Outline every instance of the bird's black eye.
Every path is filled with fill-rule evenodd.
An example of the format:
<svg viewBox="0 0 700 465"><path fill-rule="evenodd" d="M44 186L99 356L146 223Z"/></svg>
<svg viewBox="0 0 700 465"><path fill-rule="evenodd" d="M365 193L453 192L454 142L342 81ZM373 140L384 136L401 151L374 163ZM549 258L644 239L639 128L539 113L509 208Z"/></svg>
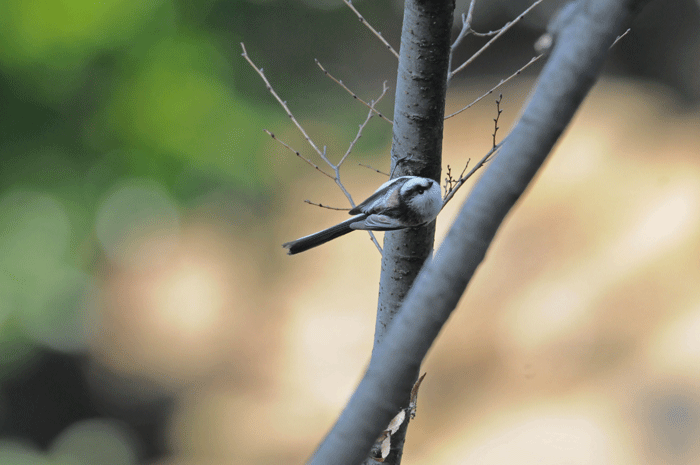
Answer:
<svg viewBox="0 0 700 465"><path fill-rule="evenodd" d="M409 187L411 188L405 192L405 195L414 196L418 196L422 195L427 191L430 189L430 184L426 185L424 183L420 184L415 184Z"/></svg>
<svg viewBox="0 0 700 465"><path fill-rule="evenodd" d="M418 193L421 194L422 194L429 190L430 186L431 185L419 185L418 188Z"/></svg>

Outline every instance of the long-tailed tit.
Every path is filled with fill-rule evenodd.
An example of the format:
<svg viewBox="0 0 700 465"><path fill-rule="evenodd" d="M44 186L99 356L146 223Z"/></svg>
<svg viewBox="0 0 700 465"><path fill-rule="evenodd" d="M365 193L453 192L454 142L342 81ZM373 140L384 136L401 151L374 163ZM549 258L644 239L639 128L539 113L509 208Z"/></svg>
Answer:
<svg viewBox="0 0 700 465"><path fill-rule="evenodd" d="M432 179L413 176L402 176L389 181L380 186L370 197L349 211L353 217L341 223L321 231L284 244L290 255L302 252L325 243L355 230L388 231L416 227L426 224L435 219L442 208L442 200L440 187L438 183Z"/></svg>

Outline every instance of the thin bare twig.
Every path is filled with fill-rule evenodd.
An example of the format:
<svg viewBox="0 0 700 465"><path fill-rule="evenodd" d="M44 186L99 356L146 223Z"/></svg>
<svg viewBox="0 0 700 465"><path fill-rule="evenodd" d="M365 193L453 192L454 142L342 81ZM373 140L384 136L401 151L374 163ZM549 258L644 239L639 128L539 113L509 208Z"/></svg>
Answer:
<svg viewBox="0 0 700 465"><path fill-rule="evenodd" d="M534 57L526 64L520 68L514 73L508 77L501 80L498 84L482 95L466 106L459 110L445 117L445 120L453 117L468 109L483 99L491 94L497 89L518 75L527 68L541 58L543 54Z"/></svg>
<svg viewBox="0 0 700 465"><path fill-rule="evenodd" d="M387 48L398 60L399 54L386 40L381 33L374 29L364 18L354 6L351 0L343 0L346 5L356 14L360 22L364 24Z"/></svg>
<svg viewBox="0 0 700 465"><path fill-rule="evenodd" d="M371 105L363 100L343 83L342 80L339 80L329 73L321 64L316 58L315 61L316 63L323 72L328 77L339 85L345 90L353 96L353 98L357 100L363 104L367 107L371 109L382 119L392 124L393 124L393 121L389 119ZM388 88L385 80L383 84L384 88L383 94Z"/></svg>
<svg viewBox="0 0 700 465"><path fill-rule="evenodd" d="M369 106L370 110L364 122L360 124L358 131L355 137L351 142L348 149L344 155L338 163L338 169L345 160L349 155L357 142L361 136L363 130L370 120L375 112L374 105L380 101L384 96L387 92L388 88L385 81L383 86L383 90L377 100L373 100Z"/></svg>
<svg viewBox="0 0 700 465"><path fill-rule="evenodd" d="M539 37L536 41L534 45L535 50L539 53L545 53L549 52L552 48L554 44L555 39L554 35L551 31L547 31ZM624 32L618 36L610 46L609 49L610 50L623 38L629 33L631 32L631 28L629 28Z"/></svg>
<svg viewBox="0 0 700 465"><path fill-rule="evenodd" d="M362 134L362 132L370 120L374 115L375 110L374 105L380 101L385 96L388 89L385 81L384 83L382 92L376 100L372 100L369 106L369 111L365 120L360 124L355 137L351 142L346 152L338 163L335 165L329 163L333 168L336 174L335 181L339 188L343 191L353 207L356 206L355 205L350 195L345 188L340 179L340 168L349 155ZM371 239L381 254L382 253L382 249L372 231L368 231Z"/></svg>
<svg viewBox="0 0 700 465"><path fill-rule="evenodd" d="M454 186L445 196L443 203L442 210L449 201L453 198L456 193L466 181L468 179L491 158L493 154L502 146L503 142L501 142L491 149L466 175L461 175L457 181Z"/></svg>
<svg viewBox="0 0 700 465"><path fill-rule="evenodd" d="M447 191L444 199L442 209L451 200L459 189L466 181L470 177L485 163L489 160L492 155L499 149L503 142L496 144L496 135L499 128L498 124L501 115L503 111L500 107L503 95L501 94L495 102L496 103L497 115L493 120L494 122L494 131L492 135L493 141L493 145L491 149L465 177L464 173L468 166L468 161L459 178L455 183L451 176L451 171L449 166L445 185ZM447 190L448 183L449 185L449 190Z"/></svg>
<svg viewBox="0 0 700 465"><path fill-rule="evenodd" d="M444 186L445 194L446 196L454 186L457 180L452 177L451 167L448 163L447 168L447 172L445 178L445 184ZM468 159L464 169L460 175L460 179L466 170L468 166L472 159Z"/></svg>
<svg viewBox="0 0 700 465"><path fill-rule="evenodd" d="M472 29L470 30L470 34L479 37L488 37L493 36L501 32L505 27L510 26L507 24L502 27L498 29L486 32L478 32Z"/></svg>
<svg viewBox="0 0 700 465"><path fill-rule="evenodd" d="M333 207L319 203L315 203L307 199L303 201L308 204L316 206L327 209L339 211L348 211L351 209L349 208Z"/></svg>
<svg viewBox="0 0 700 465"><path fill-rule="evenodd" d="M377 239L372 231L367 231L369 235L372 242L373 242L375 246L378 250L381 256L382 253L383 255L383 250Z"/></svg>
<svg viewBox="0 0 700 465"><path fill-rule="evenodd" d="M619 41L629 33L631 32L631 28L628 28L624 33L617 37L613 43L610 47L611 48L615 46L618 42Z"/></svg>
<svg viewBox="0 0 700 465"><path fill-rule="evenodd" d="M243 51L242 55L246 60L256 71L261 77L265 83L268 90L282 106L291 120L307 141L320 156L322 153L293 115L290 110L285 101L282 100L272 87L265 75L262 68L258 68L248 56L244 43L241 42L241 46Z"/></svg>
<svg viewBox="0 0 700 465"><path fill-rule="evenodd" d="M380 174L382 174L388 177L390 173L386 173L369 165L368 165L360 163L357 165L367 168L376 172Z"/></svg>
<svg viewBox="0 0 700 465"><path fill-rule="evenodd" d="M326 172L310 160L301 155L299 151L297 151L280 139L275 136L270 130L264 129L265 132L272 138L292 152L298 157L318 171L331 179L334 179L333 175Z"/></svg>
<svg viewBox="0 0 700 465"><path fill-rule="evenodd" d="M428 372L424 372L415 383L411 391L410 401L407 410L411 419L415 419L417 407L417 399L418 393L420 386Z"/></svg>
<svg viewBox="0 0 700 465"><path fill-rule="evenodd" d="M503 111L500 107L500 104L502 100L503 95L499 93L499 97L500 98L496 99L497 114L496 118L494 118L494 131L492 135L493 140L492 140L494 149L496 146L496 138L497 132L499 128L498 123L500 116Z"/></svg>
<svg viewBox="0 0 700 465"><path fill-rule="evenodd" d="M337 164L333 164L325 155L325 149L321 156L334 171L335 175L334 181L344 193L350 202L352 207L355 206L354 201L343 185L340 179L340 168L341 166L349 155L362 134L362 132L374 114L374 105L380 101L386 94L388 87L384 84L383 90L379 97L375 100L371 101L370 105L370 109L366 118L359 126L358 131L355 137L348 147L348 149L341 159Z"/></svg>
<svg viewBox="0 0 700 465"><path fill-rule="evenodd" d="M489 37L497 34L510 24L507 24L498 29L486 32L477 32L472 28L473 12L475 6L476 0L471 0L470 3L467 14L462 14L461 16L463 25L459 35L455 40L451 47L452 52L456 48L467 35L473 35L479 37Z"/></svg>
<svg viewBox="0 0 700 465"><path fill-rule="evenodd" d="M465 14L462 14L462 22L463 24L462 29L457 37L451 46L451 55L466 36L474 32L471 26L473 16L473 12L476 0L471 0L466 17L465 18Z"/></svg>
<svg viewBox="0 0 700 465"><path fill-rule="evenodd" d="M507 31L516 24L528 13L535 7L543 1L541 0L536 0L534 3L513 20L507 23L500 29L498 31L494 37L490 40L480 49L466 61L461 65L448 73L448 82L459 72L465 68L470 64Z"/></svg>

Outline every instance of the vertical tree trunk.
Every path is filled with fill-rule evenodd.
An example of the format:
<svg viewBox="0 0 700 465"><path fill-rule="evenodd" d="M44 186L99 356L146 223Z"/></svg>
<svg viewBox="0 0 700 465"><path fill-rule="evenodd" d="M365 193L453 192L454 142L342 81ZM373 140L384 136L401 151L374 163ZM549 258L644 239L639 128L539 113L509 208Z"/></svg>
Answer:
<svg viewBox="0 0 700 465"><path fill-rule="evenodd" d="M442 140L450 45L450 36L455 0L407 0L405 6L397 80L391 158L392 177L408 175L427 177L440 182ZM377 325L375 333L375 346L380 345L386 330L427 257L431 255L434 239L434 222L426 227L385 233L380 284Z"/></svg>
<svg viewBox="0 0 700 465"><path fill-rule="evenodd" d="M395 100L391 165L393 177L408 175L427 177L440 182L443 128L450 46L450 38L455 5L453 0L405 0ZM374 344L374 350L381 346L384 336L425 261L432 253L434 241L435 221L424 227L385 233ZM384 463L392 465L400 464L408 419L391 439L391 452ZM409 393L405 393L403 407L408 407ZM377 463L371 458L367 458L364 464L371 465ZM414 370L413 378L417 380L419 365Z"/></svg>

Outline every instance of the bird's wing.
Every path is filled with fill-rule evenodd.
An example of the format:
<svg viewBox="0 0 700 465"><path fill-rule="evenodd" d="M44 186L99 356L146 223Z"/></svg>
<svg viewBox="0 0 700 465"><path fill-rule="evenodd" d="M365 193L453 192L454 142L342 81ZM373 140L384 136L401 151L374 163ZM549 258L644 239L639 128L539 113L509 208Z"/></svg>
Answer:
<svg viewBox="0 0 700 465"><path fill-rule="evenodd" d="M351 229L360 230L388 231L405 228L405 226L400 223L395 219L385 215L375 214L370 215L362 221L357 222L350 225Z"/></svg>
<svg viewBox="0 0 700 465"><path fill-rule="evenodd" d="M408 179L405 177L400 177L387 182L381 186L370 196L348 212L352 215L356 215L361 213L370 214L377 210L377 206L381 210L398 206L399 199L400 185L404 184ZM386 195L394 188L390 196Z"/></svg>

